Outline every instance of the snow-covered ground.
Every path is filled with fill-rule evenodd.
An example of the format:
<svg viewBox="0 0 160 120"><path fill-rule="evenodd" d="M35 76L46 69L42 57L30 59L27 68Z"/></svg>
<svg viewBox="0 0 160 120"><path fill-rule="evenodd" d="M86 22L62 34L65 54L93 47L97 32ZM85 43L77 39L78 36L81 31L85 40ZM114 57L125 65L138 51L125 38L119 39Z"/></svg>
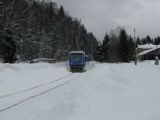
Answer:
<svg viewBox="0 0 160 120"><path fill-rule="evenodd" d="M105 63L101 64L100 63L90 64L90 68L87 72L83 73L72 73L68 72L64 64L48 64L44 63L30 64L0 64L0 120L160 120L160 66L155 66L153 61L150 62L140 63L136 66L132 63L128 64L127 63L117 64L109 64Z"/></svg>

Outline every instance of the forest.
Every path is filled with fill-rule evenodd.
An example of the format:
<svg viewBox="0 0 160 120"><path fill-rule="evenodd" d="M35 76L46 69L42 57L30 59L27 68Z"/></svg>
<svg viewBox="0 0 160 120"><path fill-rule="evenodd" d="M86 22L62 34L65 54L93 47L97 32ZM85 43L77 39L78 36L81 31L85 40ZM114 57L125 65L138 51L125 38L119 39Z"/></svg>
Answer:
<svg viewBox="0 0 160 120"><path fill-rule="evenodd" d="M92 32L88 32L84 25L80 22L82 21L78 18L74 18L65 10L63 6L57 7L57 4L51 1L27 0L1 0L0 3L0 58L4 63L25 62L31 62L36 59L50 59L54 62L66 61L69 51L73 51L82 50L88 55L90 60L102 62L131 62L134 58L134 54L137 44L142 44L151 43L156 45L160 44L160 36L153 39L148 35L146 38L142 38L136 37L136 39L127 33L124 27L118 27L115 29L110 31L110 34L106 33L103 40L99 41L97 39Z"/></svg>

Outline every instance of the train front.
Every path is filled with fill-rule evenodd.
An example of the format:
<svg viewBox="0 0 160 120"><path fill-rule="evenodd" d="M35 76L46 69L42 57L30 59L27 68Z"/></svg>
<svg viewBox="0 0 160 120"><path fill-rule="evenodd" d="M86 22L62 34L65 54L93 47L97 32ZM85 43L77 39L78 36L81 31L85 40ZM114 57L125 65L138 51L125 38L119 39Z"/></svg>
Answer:
<svg viewBox="0 0 160 120"><path fill-rule="evenodd" d="M73 51L69 53L69 61L70 69L72 72L76 72L77 71L78 72L79 71L83 72L84 71L84 67L86 63L85 53L82 51Z"/></svg>

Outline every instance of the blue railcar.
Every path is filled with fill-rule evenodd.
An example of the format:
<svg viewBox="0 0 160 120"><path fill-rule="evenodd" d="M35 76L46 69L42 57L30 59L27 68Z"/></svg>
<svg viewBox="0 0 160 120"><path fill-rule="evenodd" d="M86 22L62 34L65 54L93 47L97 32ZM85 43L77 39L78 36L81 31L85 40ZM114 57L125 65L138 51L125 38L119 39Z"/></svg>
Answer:
<svg viewBox="0 0 160 120"><path fill-rule="evenodd" d="M69 64L71 72L80 71L82 72L85 71L85 67L87 60L86 54L82 51L71 51L69 54L68 58L69 62Z"/></svg>

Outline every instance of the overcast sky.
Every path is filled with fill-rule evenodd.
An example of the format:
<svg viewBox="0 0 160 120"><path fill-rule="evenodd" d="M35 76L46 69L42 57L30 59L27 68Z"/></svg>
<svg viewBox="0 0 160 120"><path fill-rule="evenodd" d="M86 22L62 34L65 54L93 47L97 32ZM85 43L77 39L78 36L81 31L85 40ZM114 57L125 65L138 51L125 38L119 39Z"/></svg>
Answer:
<svg viewBox="0 0 160 120"><path fill-rule="evenodd" d="M79 18L85 26L87 28L88 32L92 32L96 36L98 40L102 40L106 32L108 32L109 33L111 29L115 29L117 26L121 26L125 28L127 30L128 34L133 35L133 31L135 27L136 29L136 36L145 37L143 36L149 35L152 37L160 35L160 0L52 0L56 2L58 6L63 5L65 10L68 11L71 16Z"/></svg>

